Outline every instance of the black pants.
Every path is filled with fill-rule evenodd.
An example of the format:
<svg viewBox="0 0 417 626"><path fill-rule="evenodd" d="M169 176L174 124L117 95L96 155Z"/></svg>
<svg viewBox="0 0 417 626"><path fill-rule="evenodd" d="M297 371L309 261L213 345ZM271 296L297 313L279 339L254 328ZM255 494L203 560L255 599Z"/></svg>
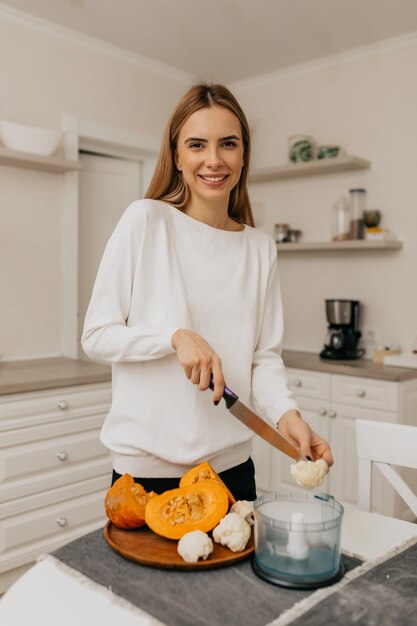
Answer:
<svg viewBox="0 0 417 626"><path fill-rule="evenodd" d="M253 462L250 457L246 462L219 473L219 476L234 496L236 500L256 500L255 470ZM134 477L134 481L142 485L146 491L153 491L159 494L171 489L176 489L179 485L180 478L148 478ZM122 476L113 470L112 480L112 484Z"/></svg>

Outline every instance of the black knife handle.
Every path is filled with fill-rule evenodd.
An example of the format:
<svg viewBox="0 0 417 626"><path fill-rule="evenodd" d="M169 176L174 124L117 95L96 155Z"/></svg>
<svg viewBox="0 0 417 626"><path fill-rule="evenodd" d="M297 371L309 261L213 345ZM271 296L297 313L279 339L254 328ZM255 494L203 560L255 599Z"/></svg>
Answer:
<svg viewBox="0 0 417 626"><path fill-rule="evenodd" d="M224 389L223 398L225 402L227 409L230 409L233 404L238 400L238 396L227 387L225 385ZM210 376L210 381L209 386L212 391L214 390L214 382L213 375Z"/></svg>

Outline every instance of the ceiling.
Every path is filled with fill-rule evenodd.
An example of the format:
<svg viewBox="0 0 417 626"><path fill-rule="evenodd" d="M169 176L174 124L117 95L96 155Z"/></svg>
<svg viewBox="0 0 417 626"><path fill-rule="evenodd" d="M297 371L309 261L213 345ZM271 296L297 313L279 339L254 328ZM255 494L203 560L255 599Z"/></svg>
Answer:
<svg viewBox="0 0 417 626"><path fill-rule="evenodd" d="M134 53L186 72L194 77L229 83L242 80L344 52L417 31L417 0L4 0L0 6L11 7Z"/></svg>

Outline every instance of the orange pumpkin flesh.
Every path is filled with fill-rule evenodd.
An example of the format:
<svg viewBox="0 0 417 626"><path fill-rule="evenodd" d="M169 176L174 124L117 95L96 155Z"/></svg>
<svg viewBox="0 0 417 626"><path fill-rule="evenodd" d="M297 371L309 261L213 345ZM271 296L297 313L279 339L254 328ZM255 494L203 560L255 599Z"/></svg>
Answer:
<svg viewBox="0 0 417 626"><path fill-rule="evenodd" d="M140 483L135 483L132 476L126 473L117 480L115 482L106 494L105 503L105 508L107 516L114 525L124 529L135 528L145 525L145 511L148 501L155 496L154 492L147 493Z"/></svg>
<svg viewBox="0 0 417 626"><path fill-rule="evenodd" d="M236 501L234 497L225 484L207 461L206 461L194 467L184 474L180 481L180 487L183 487L197 483L204 480L209 480L214 482L221 486L226 491L230 504L234 504Z"/></svg>
<svg viewBox="0 0 417 626"><path fill-rule="evenodd" d="M167 491L152 498L147 504L145 514L146 524L156 533L164 537L177 540L187 533L196 530L207 532L213 529L227 513L229 504L227 495L224 489L213 480L198 482L194 484Z"/></svg>

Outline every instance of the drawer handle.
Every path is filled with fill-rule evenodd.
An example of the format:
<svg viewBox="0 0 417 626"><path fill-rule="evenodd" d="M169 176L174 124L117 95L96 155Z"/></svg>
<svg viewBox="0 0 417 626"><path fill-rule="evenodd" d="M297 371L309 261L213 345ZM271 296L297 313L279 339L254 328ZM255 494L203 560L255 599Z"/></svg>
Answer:
<svg viewBox="0 0 417 626"><path fill-rule="evenodd" d="M323 408L319 410L319 413L322 417L323 416L327 415L327 410Z"/></svg>
<svg viewBox="0 0 417 626"><path fill-rule="evenodd" d="M294 386L299 388L300 387L302 386L302 381L299 379L295 379L294 382Z"/></svg>
<svg viewBox="0 0 417 626"><path fill-rule="evenodd" d="M332 410L329 412L329 416L332 418L336 418L337 416L337 415L336 411Z"/></svg>
<svg viewBox="0 0 417 626"><path fill-rule="evenodd" d="M64 451L58 451L56 455L59 460L63 462L64 461L67 459L67 453Z"/></svg>
<svg viewBox="0 0 417 626"><path fill-rule="evenodd" d="M357 396L361 398L365 397L366 393L364 389L357 389Z"/></svg>
<svg viewBox="0 0 417 626"><path fill-rule="evenodd" d="M68 403L66 401L62 400L57 402L57 406L60 410L64 410L68 407Z"/></svg>
<svg viewBox="0 0 417 626"><path fill-rule="evenodd" d="M58 517L56 520L57 524L61 527L65 527L67 524L67 519L62 517Z"/></svg>

